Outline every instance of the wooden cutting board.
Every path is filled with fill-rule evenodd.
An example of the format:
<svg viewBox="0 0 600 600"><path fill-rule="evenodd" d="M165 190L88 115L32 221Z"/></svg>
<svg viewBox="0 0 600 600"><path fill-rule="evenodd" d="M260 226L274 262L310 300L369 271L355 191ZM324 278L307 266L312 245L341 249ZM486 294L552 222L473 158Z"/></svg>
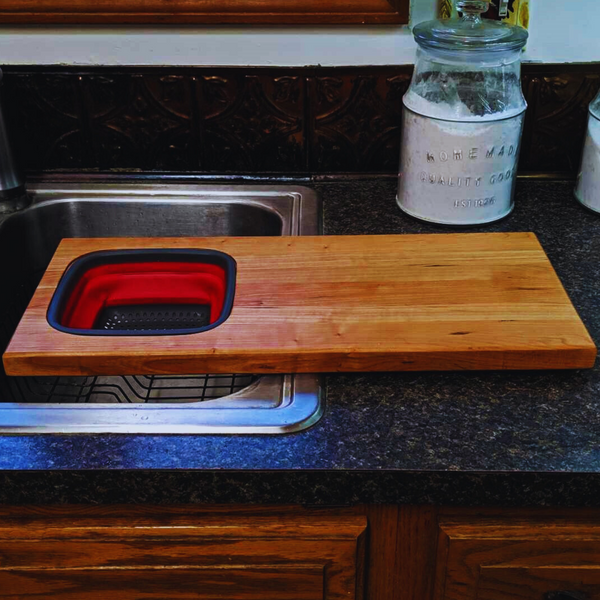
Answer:
<svg viewBox="0 0 600 600"><path fill-rule="evenodd" d="M8 375L49 375L243 373L297 372L587 368L593 366L597 350L534 234L528 233L302 237L134 239L66 239L61 243L3 357ZM195 334L151 337L138 336L114 337L73 335L55 330L47 323L46 312L56 287L67 266L79 256L101 250L150 248L214 249L229 254L237 261L237 282L233 309L227 321L213 330Z"/></svg>

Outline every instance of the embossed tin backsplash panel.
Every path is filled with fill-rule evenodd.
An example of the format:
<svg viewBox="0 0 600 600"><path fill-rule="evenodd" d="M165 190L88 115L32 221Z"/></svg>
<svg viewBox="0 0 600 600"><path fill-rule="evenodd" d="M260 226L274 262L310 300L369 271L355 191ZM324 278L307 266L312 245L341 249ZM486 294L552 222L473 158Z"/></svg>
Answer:
<svg viewBox="0 0 600 600"><path fill-rule="evenodd" d="M6 67L3 92L19 160L27 172L54 170L105 172L111 170L214 174L293 175L340 173L395 173L398 167L402 103L401 99L410 82L412 65L384 67L336 68L98 68L94 69ZM576 173L586 128L587 106L600 87L600 64L572 65L523 65L523 89L529 105L520 160L520 172Z"/></svg>

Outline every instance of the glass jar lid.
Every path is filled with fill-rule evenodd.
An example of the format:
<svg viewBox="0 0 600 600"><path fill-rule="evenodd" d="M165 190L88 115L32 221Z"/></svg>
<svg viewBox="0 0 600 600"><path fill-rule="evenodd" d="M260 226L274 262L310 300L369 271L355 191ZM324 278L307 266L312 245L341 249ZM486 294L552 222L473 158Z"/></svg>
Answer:
<svg viewBox="0 0 600 600"><path fill-rule="evenodd" d="M413 32L416 42L422 47L429 49L475 52L500 51L510 51L523 49L529 35L524 28L482 18L481 16L489 7L489 2L484 0L456 0L456 7L462 14L462 18L457 18L426 21L415 26Z"/></svg>

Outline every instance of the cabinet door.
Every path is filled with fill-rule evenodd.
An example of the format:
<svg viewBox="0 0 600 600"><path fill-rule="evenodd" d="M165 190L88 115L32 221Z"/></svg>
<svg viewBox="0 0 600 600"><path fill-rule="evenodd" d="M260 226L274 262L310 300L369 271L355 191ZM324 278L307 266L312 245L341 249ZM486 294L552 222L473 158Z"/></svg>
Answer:
<svg viewBox="0 0 600 600"><path fill-rule="evenodd" d="M441 515L439 523L438 557L435 588L435 600L600 600L600 519L590 516L542 515L534 513L504 513L496 515L463 516Z"/></svg>
<svg viewBox="0 0 600 600"><path fill-rule="evenodd" d="M20 600L46 598L61 600L214 600L218 599L239 600L359 600L362 590L363 535L366 525L364 517L318 517L286 515L243 516L216 514L157 513L153 515L122 512L117 509L79 510L69 517L69 509L35 510L1 509L0 514L0 599Z"/></svg>

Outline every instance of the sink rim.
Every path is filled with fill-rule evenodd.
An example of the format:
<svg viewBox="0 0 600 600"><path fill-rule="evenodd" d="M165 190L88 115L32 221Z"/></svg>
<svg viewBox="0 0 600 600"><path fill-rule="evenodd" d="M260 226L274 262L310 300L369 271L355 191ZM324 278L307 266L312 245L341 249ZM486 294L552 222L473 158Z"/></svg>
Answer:
<svg viewBox="0 0 600 600"><path fill-rule="evenodd" d="M320 419L324 410L320 377L315 374L288 374L281 376L267 376L256 382L257 385L265 378L282 378L282 402L277 406L243 408L242 395L248 388L230 396L198 403L176 404L172 403L150 404L42 404L0 403L0 434L62 433L161 434L274 434L297 432L308 428ZM236 396L241 400L236 406L215 406L215 404ZM85 415L85 423L75 422L72 417ZM235 424L227 423L227 417L235 417ZM215 403L208 407L199 407L209 403ZM118 421L109 418L117 416ZM193 417L201 417L196 422ZM126 411L118 414L114 411ZM156 423L150 421L154 418Z"/></svg>
<svg viewBox="0 0 600 600"><path fill-rule="evenodd" d="M312 374L264 375L256 382L234 394L201 402L134 404L66 404L0 403L0 434L92 433L183 434L277 434L301 431L317 422L323 414L324 407L320 376ZM57 204L73 202L116 202L165 203L172 202L204 205L208 203L251 205L277 215L282 221L282 235L317 235L321 233L320 200L315 191L307 187L294 185L214 185L190 183L145 182L91 183L36 183L27 187L33 201L28 208L0 219L0 234L6 222L23 214ZM287 209L277 206L284 198L289 203Z"/></svg>
<svg viewBox="0 0 600 600"><path fill-rule="evenodd" d="M28 184L27 191L31 198L31 203L24 209L15 213L0 215L0 231L5 222L25 214L38 211L46 206L76 202L99 202L146 203L159 204L171 201L183 204L226 204L249 205L277 215L282 221L282 235L321 235L321 202L319 196L313 189L299 185L261 185L223 184L215 185L192 183L164 183L159 179L154 184L145 179L142 183L135 180L128 182L119 181L115 183L104 182L81 183L44 181ZM287 197L291 203L289 211L285 212L273 202Z"/></svg>

